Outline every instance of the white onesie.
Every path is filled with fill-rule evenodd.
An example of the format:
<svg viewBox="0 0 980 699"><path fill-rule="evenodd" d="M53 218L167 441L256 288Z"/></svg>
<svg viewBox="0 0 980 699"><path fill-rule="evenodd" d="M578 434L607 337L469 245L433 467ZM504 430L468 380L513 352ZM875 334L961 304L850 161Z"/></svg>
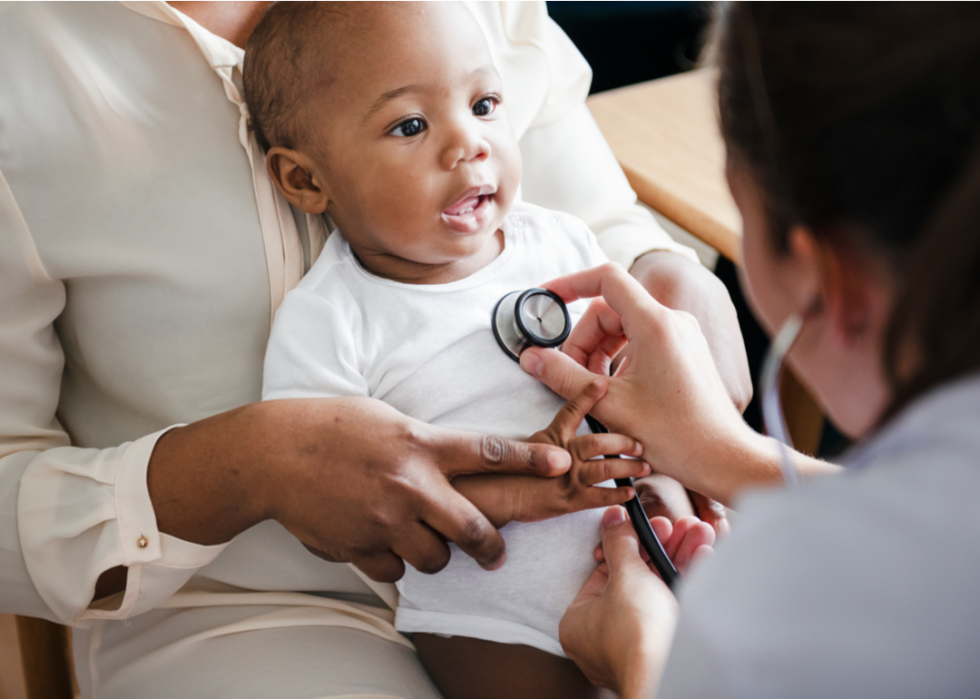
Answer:
<svg viewBox="0 0 980 699"><path fill-rule="evenodd" d="M512 291L535 287L553 278L607 261L586 224L570 215L519 202L503 221L504 250L493 262L465 279L442 285L411 285L379 278L360 266L342 235L332 234L313 268L283 302L275 319L265 361L263 398L367 396L379 399L407 415L438 426L522 439L547 426L563 404L562 399L526 373L498 347L491 330L491 312L499 298ZM534 524L511 523L501 530L507 545L507 563L498 571L486 572L453 545L450 565L436 575L423 575L409 566L398 586L400 597L395 626L399 631L459 635L505 643L530 645L561 656L557 623L594 567L592 552L598 542L601 510L590 510ZM584 301L568 306L574 323L582 314Z"/></svg>

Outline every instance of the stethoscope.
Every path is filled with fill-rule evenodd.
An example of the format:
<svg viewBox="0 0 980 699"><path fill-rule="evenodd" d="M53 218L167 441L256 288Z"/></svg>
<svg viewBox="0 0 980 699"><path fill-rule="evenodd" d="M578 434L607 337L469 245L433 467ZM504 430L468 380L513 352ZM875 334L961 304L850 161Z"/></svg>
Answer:
<svg viewBox="0 0 980 699"><path fill-rule="evenodd" d="M559 296L545 289L536 288L524 291L514 291L500 299L493 310L492 325L494 336L505 353L516 361L524 350L531 346L546 347L557 347L567 338L571 328L571 321L565 304ZM786 356L802 329L804 313L793 313L784 323L773 339L764 359L760 384L763 423L767 434L775 438L780 448L780 465L785 486L792 488L798 485L799 479L790 459L788 449L793 447L784 419L779 388L782 368ZM683 582L649 523L639 499L636 495L625 506L639 538L662 578L670 587ZM607 433L607 429L590 415L585 417L593 433ZM633 486L632 477L615 480L617 486Z"/></svg>
<svg viewBox="0 0 980 699"><path fill-rule="evenodd" d="M767 434L776 439L780 452L780 466L784 483L789 488L795 488L799 482L797 473L790 460L788 448L792 448L792 442L785 422L780 393L780 379L782 367L786 356L802 329L805 314L797 312L790 315L773 338L765 356L760 380L761 396L761 409L764 428Z"/></svg>
<svg viewBox="0 0 980 699"><path fill-rule="evenodd" d="M524 291L514 291L501 298L494 307L491 322L494 335L499 345L508 356L517 361L524 350L532 346L551 348L559 345L568 337L571 327L571 321L566 305L562 299L553 292L538 287ZM640 501L636 495L624 504L640 541L663 580L672 589L684 585L679 574L652 528ZM586 415L586 420L593 433L608 433L607 429L590 415ZM633 486L633 478L614 479L617 486Z"/></svg>

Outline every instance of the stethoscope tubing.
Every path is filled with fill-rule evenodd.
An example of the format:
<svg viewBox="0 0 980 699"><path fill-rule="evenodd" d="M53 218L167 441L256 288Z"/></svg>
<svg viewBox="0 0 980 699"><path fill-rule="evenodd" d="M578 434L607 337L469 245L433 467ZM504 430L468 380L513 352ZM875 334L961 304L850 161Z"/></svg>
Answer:
<svg viewBox="0 0 980 699"><path fill-rule="evenodd" d="M628 500L624 505L641 544L649 556L658 573L668 587L674 591L685 586L679 573L663 547L661 542L652 528L638 495L634 495L632 499ZM593 433L608 433L608 429L591 415L586 415L586 420ZM633 487L633 481L631 477L614 479L618 487ZM610 455L605 458L620 458L615 455Z"/></svg>

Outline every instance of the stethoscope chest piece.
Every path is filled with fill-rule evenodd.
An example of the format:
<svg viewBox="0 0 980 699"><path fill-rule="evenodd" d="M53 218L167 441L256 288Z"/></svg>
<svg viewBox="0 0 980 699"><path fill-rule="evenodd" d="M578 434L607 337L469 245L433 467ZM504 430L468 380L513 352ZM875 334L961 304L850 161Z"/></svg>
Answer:
<svg viewBox="0 0 980 699"><path fill-rule="evenodd" d="M499 300L493 310L492 327L495 338L506 354L516 361L524 350L531 346L546 347L555 347L561 344L568 336L571 326L570 318L565 304L560 297L550 291L538 287L524 291L513 291Z"/></svg>

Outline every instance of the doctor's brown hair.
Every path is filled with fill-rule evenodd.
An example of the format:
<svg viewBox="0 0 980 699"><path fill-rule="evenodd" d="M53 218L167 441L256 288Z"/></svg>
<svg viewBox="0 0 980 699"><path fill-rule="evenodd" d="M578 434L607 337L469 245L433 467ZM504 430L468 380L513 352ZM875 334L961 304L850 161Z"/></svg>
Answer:
<svg viewBox="0 0 980 699"><path fill-rule="evenodd" d="M720 8L711 49L720 68L718 90L721 127L731 161L753 179L762 195L774 247L785 253L789 228L800 223L816 236L864 249L886 263L897 285L895 306L886 332L883 363L894 394L886 419L929 388L980 369L980 76L980 5L969 3L734 3Z"/></svg>

